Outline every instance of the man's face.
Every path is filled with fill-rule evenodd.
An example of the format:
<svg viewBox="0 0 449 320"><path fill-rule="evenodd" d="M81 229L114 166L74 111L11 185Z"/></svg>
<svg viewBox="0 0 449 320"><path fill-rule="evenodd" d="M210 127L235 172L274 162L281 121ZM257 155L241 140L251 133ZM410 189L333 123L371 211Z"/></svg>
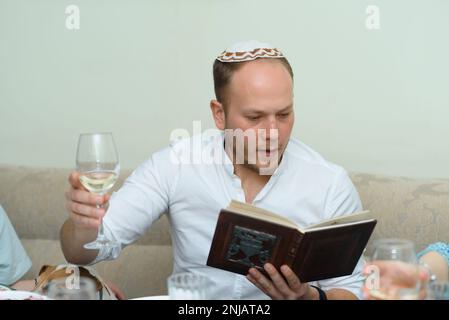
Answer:
<svg viewBox="0 0 449 320"><path fill-rule="evenodd" d="M280 62L273 59L260 59L246 63L234 73L226 93L227 101L225 117L225 129L253 130L257 139L256 148L249 147L245 139L244 151L245 165L254 170L268 167L266 159L271 159L271 164L278 163L287 145L294 122L293 99L293 83L292 78L286 68ZM257 159L255 164L248 163L248 157L253 154L256 149Z"/></svg>

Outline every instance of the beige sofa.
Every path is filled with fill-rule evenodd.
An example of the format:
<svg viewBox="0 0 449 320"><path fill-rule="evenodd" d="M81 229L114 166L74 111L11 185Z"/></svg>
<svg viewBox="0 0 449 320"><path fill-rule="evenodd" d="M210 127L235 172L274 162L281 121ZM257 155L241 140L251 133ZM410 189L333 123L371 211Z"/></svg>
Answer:
<svg viewBox="0 0 449 320"><path fill-rule="evenodd" d="M449 180L423 180L363 174L352 174L351 177L359 192L365 208L369 209L378 216L379 222L372 240L381 237L396 237L413 239L419 251L428 243L439 241L449 242ZM59 228L67 216L64 206L64 192L67 187L68 169L46 169L10 166L0 166L0 202L8 214L33 263L32 268L25 277L34 278L42 264L59 264L65 261L59 245ZM110 279L123 289L128 298L166 293L166 279L172 269L172 253L168 221L165 216L153 226L148 234L133 245L126 248L117 260L98 264L96 268L104 278ZM123 172L121 176L125 178L130 172Z"/></svg>

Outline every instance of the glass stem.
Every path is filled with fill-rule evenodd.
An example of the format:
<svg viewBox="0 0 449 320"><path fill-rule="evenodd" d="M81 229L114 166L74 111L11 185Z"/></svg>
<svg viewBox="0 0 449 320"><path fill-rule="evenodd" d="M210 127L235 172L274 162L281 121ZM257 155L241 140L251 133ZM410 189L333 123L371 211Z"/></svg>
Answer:
<svg viewBox="0 0 449 320"><path fill-rule="evenodd" d="M101 218L100 225L98 231L97 239L101 239L101 240L105 239L103 224L103 218ZM101 206L99 205L97 205L97 208L101 208Z"/></svg>
<svg viewBox="0 0 449 320"><path fill-rule="evenodd" d="M104 218L101 218L100 225L98 231L97 240L104 240L106 238L104 234L103 219ZM102 206L97 204L96 206L98 210L99 209L103 207ZM97 195L103 196L104 194L105 193L100 193Z"/></svg>

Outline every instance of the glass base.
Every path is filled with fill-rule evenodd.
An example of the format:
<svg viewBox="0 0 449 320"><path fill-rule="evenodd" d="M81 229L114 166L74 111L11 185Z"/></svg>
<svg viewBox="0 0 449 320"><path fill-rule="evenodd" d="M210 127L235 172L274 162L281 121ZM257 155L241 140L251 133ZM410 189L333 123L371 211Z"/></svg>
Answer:
<svg viewBox="0 0 449 320"><path fill-rule="evenodd" d="M108 239L99 237L95 241L85 244L84 247L85 249L94 250L107 249L111 249L115 251L120 247L119 243L113 240Z"/></svg>

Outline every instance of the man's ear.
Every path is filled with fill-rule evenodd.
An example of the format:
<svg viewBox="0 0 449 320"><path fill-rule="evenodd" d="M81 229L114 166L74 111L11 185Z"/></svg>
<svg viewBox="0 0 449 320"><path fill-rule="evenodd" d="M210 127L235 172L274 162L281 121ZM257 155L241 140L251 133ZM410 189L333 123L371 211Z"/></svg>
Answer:
<svg viewBox="0 0 449 320"><path fill-rule="evenodd" d="M224 130L225 128L225 113L224 108L222 104L216 100L211 100L210 105L210 106L212 113L213 118L215 122L216 126L219 130Z"/></svg>

